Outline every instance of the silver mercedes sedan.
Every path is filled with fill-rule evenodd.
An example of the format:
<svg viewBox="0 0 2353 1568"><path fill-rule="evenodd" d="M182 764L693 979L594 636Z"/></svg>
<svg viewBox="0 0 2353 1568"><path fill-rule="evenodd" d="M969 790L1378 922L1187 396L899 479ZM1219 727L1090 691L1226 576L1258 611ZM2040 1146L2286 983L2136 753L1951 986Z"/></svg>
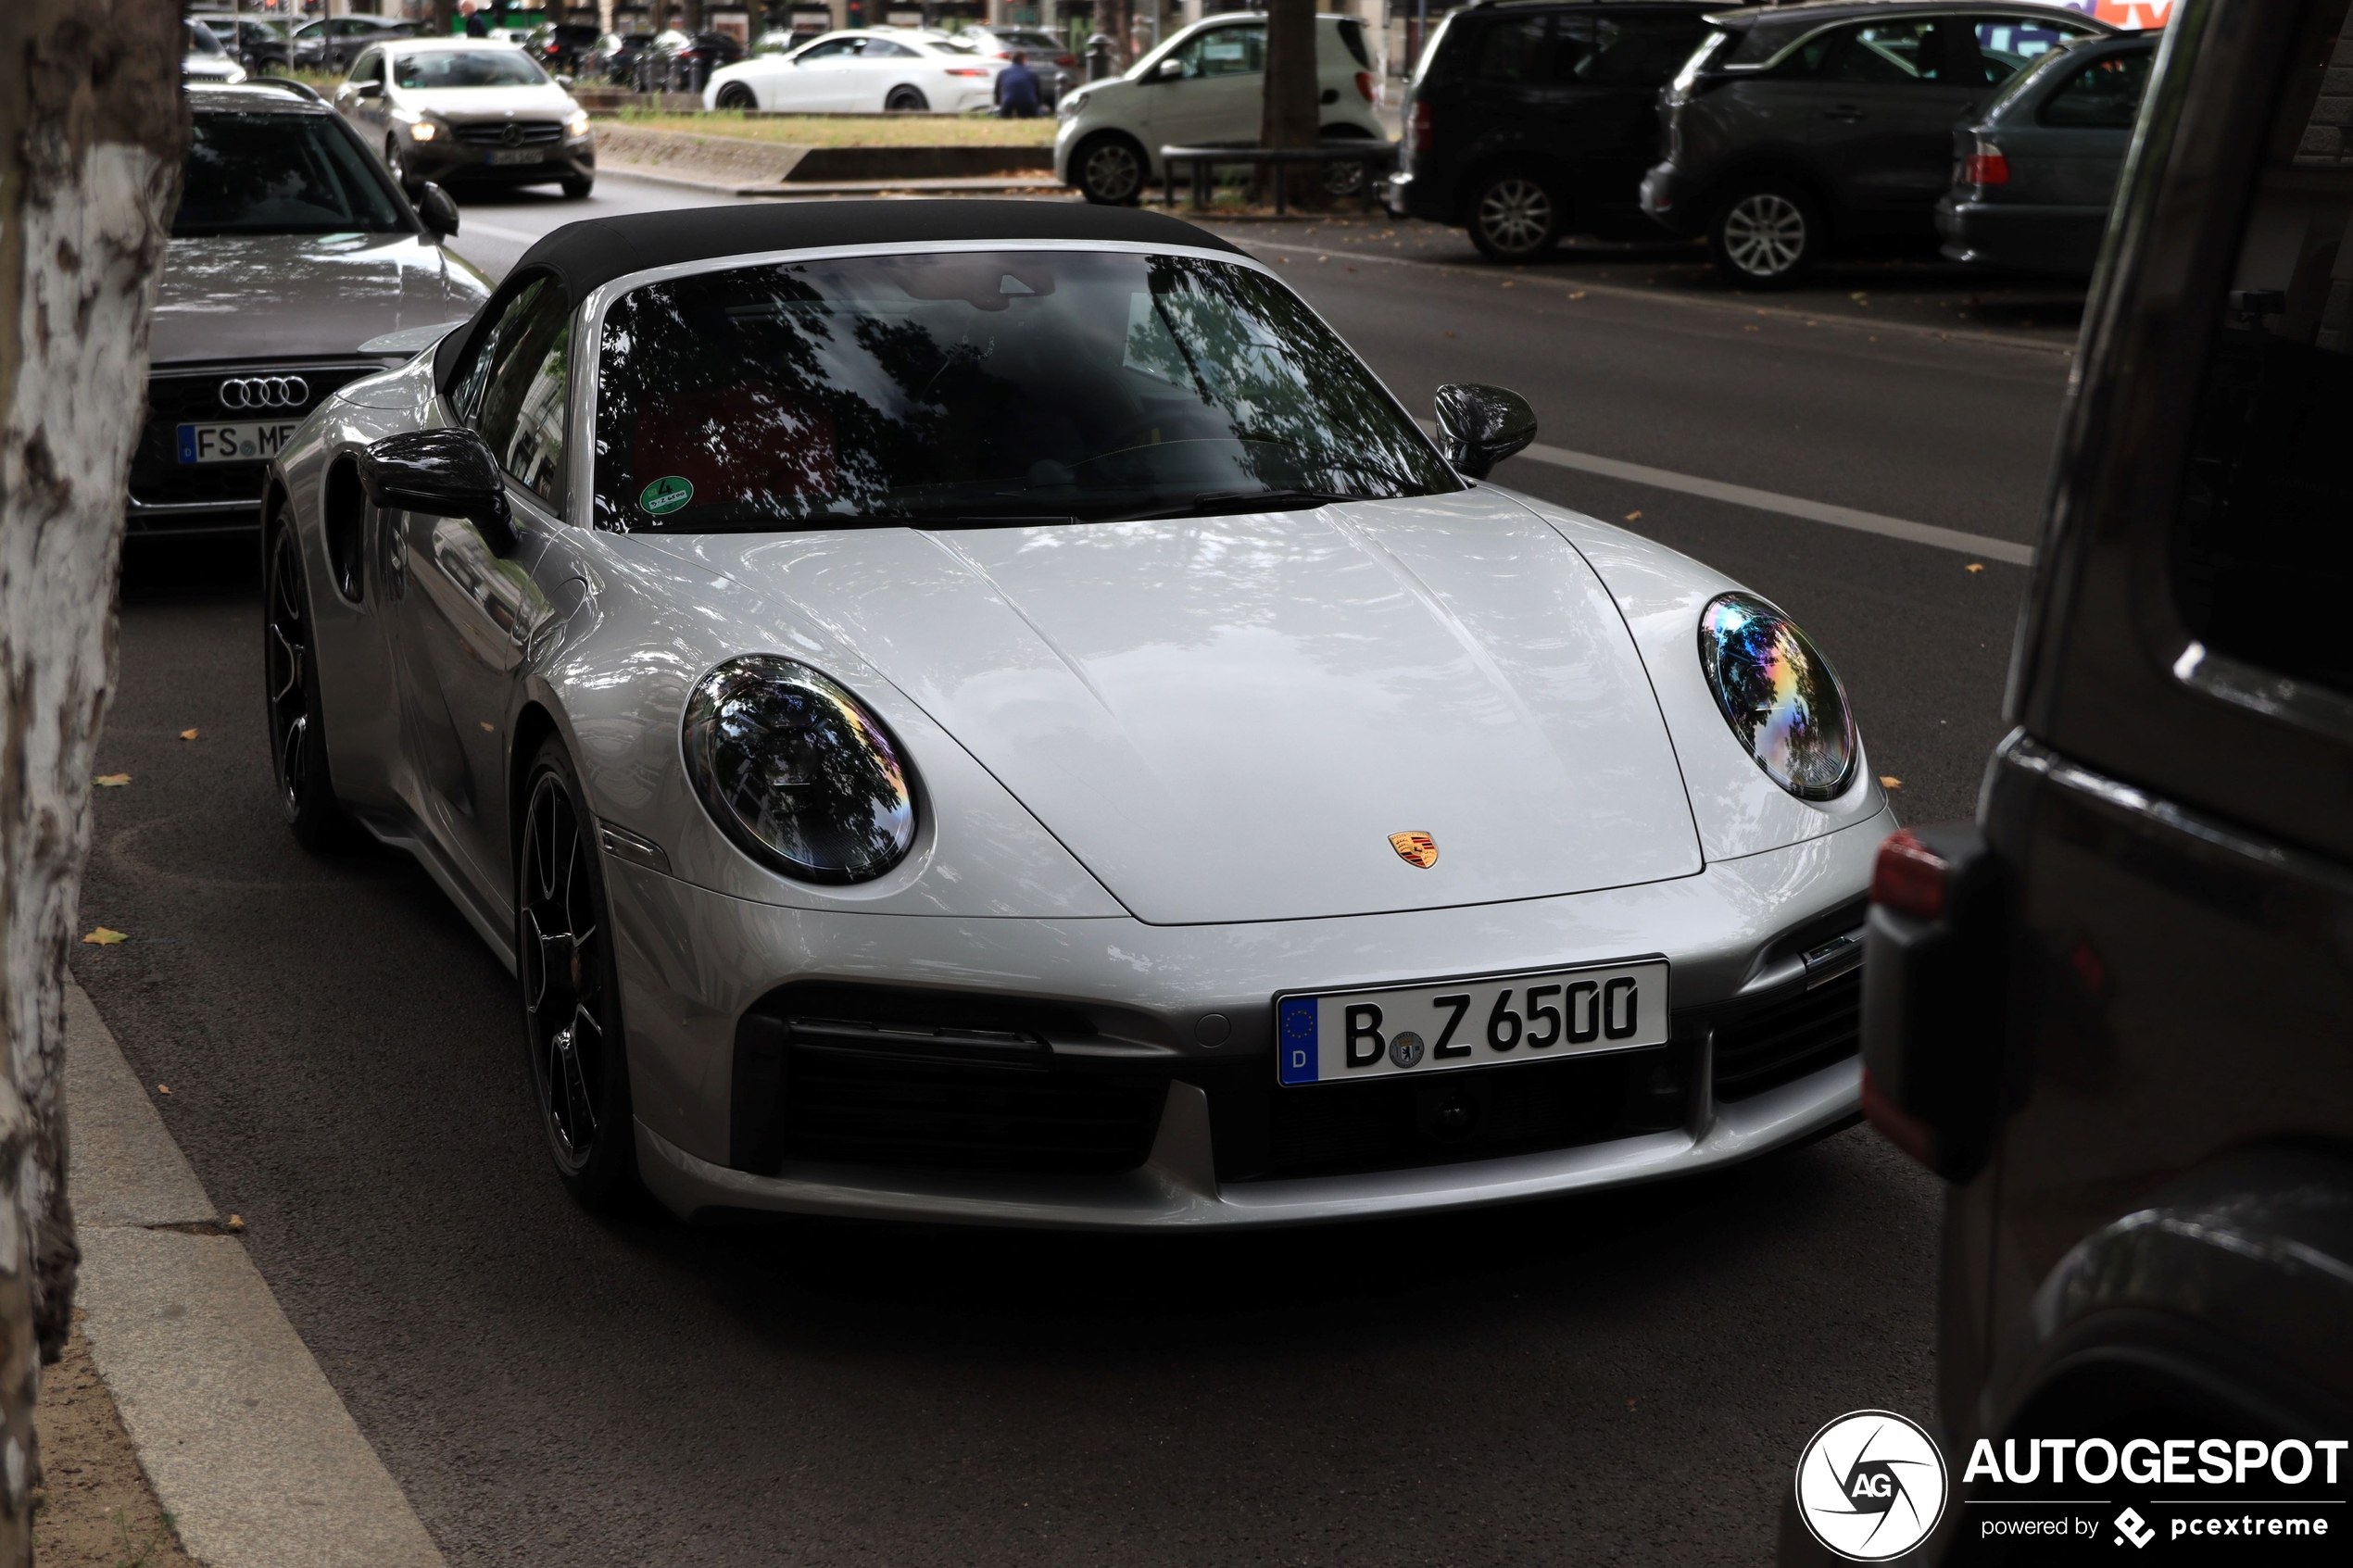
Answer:
<svg viewBox="0 0 2353 1568"><path fill-rule="evenodd" d="M264 661L276 789L294 834L317 844L348 820L417 858L512 971L547 1148L560 1180L590 1204L640 1183L677 1214L764 1210L1054 1227L1174 1227L1312 1222L1493 1203L1703 1171L1834 1130L1856 1116L1859 935L1872 850L1893 822L1831 668L1783 612L1695 560L1484 479L1536 433L1524 401L1476 384L1441 392L1434 443L1343 343L1264 265L1166 216L1059 204L895 201L668 212L573 224L539 242L476 315L403 368L349 384L304 424L271 470Z"/></svg>

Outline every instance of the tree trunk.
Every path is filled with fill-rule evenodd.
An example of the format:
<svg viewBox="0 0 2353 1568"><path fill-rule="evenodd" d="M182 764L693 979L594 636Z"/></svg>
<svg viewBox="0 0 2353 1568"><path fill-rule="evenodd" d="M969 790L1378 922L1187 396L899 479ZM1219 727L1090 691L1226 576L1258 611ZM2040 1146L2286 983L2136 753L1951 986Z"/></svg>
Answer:
<svg viewBox="0 0 2353 1568"><path fill-rule="evenodd" d="M0 6L0 1568L31 1562L30 1495L40 1475L33 1424L39 1360L54 1360L68 1336L78 1253L66 1186L66 1127L61 1094L64 963L75 925L96 739L114 681L114 598L130 459L145 412L148 323L188 133L180 88L182 28L178 0L7 0Z"/></svg>
<svg viewBox="0 0 2353 1568"><path fill-rule="evenodd" d="M683 12L685 19L684 31L690 34L698 34L705 31L703 0L681 0L680 8Z"/></svg>
<svg viewBox="0 0 2353 1568"><path fill-rule="evenodd" d="M1265 148L1314 148L1319 140L1318 76L1315 56L1315 0L1267 0L1268 21L1260 145ZM1277 174L1286 181L1287 200L1303 205L1320 186L1313 165L1276 166L1259 182L1262 192L1271 195L1271 179Z"/></svg>
<svg viewBox="0 0 2353 1568"><path fill-rule="evenodd" d="M1096 31L1108 38L1115 72L1125 70L1135 63L1129 51L1129 34L1131 30L1132 0L1096 0Z"/></svg>
<svg viewBox="0 0 2353 1568"><path fill-rule="evenodd" d="M456 0L431 0L428 19L429 31L435 37L446 37L451 34L456 9Z"/></svg>

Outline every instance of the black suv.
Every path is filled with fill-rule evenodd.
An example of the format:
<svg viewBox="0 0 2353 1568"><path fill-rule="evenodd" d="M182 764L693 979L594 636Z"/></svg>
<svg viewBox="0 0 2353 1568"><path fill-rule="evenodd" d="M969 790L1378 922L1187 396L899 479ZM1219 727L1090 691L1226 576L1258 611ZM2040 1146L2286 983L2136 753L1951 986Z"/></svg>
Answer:
<svg viewBox="0 0 2353 1568"><path fill-rule="evenodd" d="M1708 236L1716 263L1737 283L1764 288L1797 282L1837 242L1877 237L1933 239L1935 205L1950 186L1952 127L1978 110L2015 72L2064 41L2117 31L2087 16L2039 4L1954 4L1930 0L1831 0L1709 18L1712 34L1684 64L1658 102L1665 132L1664 159L1642 181L1642 210L1680 234Z"/></svg>
<svg viewBox="0 0 2353 1568"><path fill-rule="evenodd" d="M1881 849L1867 937L1863 1106L1882 1132L1949 1181L1940 1308L1938 1399L1958 1499L1945 1516L1946 1562L2001 1557L1982 1520L2058 1517L2057 1499L2097 1503L2098 1537L2268 1535L2263 1547L2204 1547L2208 1561L2346 1561L2353 1381L2353 646L2341 618L2353 569L2353 135L2340 85L2353 51L2349 0L2214 0L2177 7L2107 234L2010 681L2013 732L1992 758L1977 823L1899 833ZM1991 1453L2042 1456L2044 1467L1974 1462Z"/></svg>
<svg viewBox="0 0 2353 1568"><path fill-rule="evenodd" d="M1406 100L1400 170L1388 184L1389 206L1396 213L1468 229L1475 245L1492 260L1519 262L1540 257L1570 232L1621 238L1656 233L1638 206L1638 187L1656 147L1655 106L1658 91L1709 34L1702 19L1722 5L1676 0L1480 0L1447 17L1425 50Z"/></svg>

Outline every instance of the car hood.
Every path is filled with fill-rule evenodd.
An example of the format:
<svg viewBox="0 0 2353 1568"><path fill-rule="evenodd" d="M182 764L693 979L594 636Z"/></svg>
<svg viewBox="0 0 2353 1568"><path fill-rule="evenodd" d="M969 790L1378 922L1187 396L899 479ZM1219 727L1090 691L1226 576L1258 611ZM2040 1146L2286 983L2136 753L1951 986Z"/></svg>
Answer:
<svg viewBox="0 0 2353 1568"><path fill-rule="evenodd" d="M570 94L558 83L543 83L524 86L425 89L394 89L392 94L396 107L413 112L429 113L456 122L525 117L562 119L572 114L576 107Z"/></svg>
<svg viewBox="0 0 2353 1568"><path fill-rule="evenodd" d="M1633 884L1698 872L1703 859L1675 755L1640 658L1609 593L1562 535L1507 498L1477 489L1453 495L1185 521L928 532L897 529L791 537L709 535L662 541L830 632L965 746L1140 920L1175 924L1327 917L1526 898ZM1436 840L1434 865L1411 864L1390 836L1420 833ZM747 646L791 650L781 625Z"/></svg>
<svg viewBox="0 0 2353 1568"><path fill-rule="evenodd" d="M490 290L486 280L472 265L414 235L263 235L175 239L170 243L153 328L151 360L157 363L346 355L383 333L468 318Z"/></svg>

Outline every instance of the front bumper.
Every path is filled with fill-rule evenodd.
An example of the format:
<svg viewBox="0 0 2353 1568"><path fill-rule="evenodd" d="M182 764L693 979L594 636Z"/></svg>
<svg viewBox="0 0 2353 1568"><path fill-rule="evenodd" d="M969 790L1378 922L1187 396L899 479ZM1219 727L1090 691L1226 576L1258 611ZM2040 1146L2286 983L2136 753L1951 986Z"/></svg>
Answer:
<svg viewBox="0 0 2353 1568"><path fill-rule="evenodd" d="M1670 163L1659 163L1646 172L1640 188L1640 205L1644 214L1678 234L1694 238L1706 232L1710 216L1703 191L1699 190Z"/></svg>
<svg viewBox="0 0 2353 1568"><path fill-rule="evenodd" d="M1857 1111L1850 973L1808 973L1790 946L1797 933L1858 920L1872 855L1893 817L1886 813L1843 831L1645 887L1410 914L1214 927L1154 927L1130 920L1038 921L854 916L752 904L608 858L643 1180L678 1215L736 1210L1068 1228L1123 1229L1308 1223L1515 1201L1708 1170L1837 1128ZM1402 1125L1319 1126L1351 1085L1275 1086L1271 997L1278 992L1556 967L1649 952L1668 956L1674 1037L1646 1051L1390 1080ZM910 1068L932 1135L952 1119L960 1136L999 1132L1026 1114L1024 1094L1054 1082L1139 1108L1133 1153L1121 1167L1063 1172L953 1158L857 1159L855 1136L792 1132L811 1106L875 1108L871 1069L900 1073L902 1061L860 1047L842 997L868 995L1079 1021L1061 1036L1038 1035L1029 1076L1005 1094L985 1070ZM1542 1075L1559 1136L1438 1148L1414 1127L1409 1100L1433 1086L1481 1080L1482 1115L1539 1119L1518 1104ZM1824 1021L1777 1065L1755 1051L1801 1012ZM823 1020L794 1019L780 997L818 993Z"/></svg>
<svg viewBox="0 0 2353 1568"><path fill-rule="evenodd" d="M2087 279L2093 271L2108 215L2108 207L1969 201L1948 194L1936 207L1935 222L1943 256L1969 265Z"/></svg>
<svg viewBox="0 0 2353 1568"><path fill-rule="evenodd" d="M430 143L408 143L401 157L413 178L451 187L529 184L593 177L597 169L593 135L536 148L507 148L466 144L445 133ZM529 162L497 161L499 154L535 152L540 156Z"/></svg>

